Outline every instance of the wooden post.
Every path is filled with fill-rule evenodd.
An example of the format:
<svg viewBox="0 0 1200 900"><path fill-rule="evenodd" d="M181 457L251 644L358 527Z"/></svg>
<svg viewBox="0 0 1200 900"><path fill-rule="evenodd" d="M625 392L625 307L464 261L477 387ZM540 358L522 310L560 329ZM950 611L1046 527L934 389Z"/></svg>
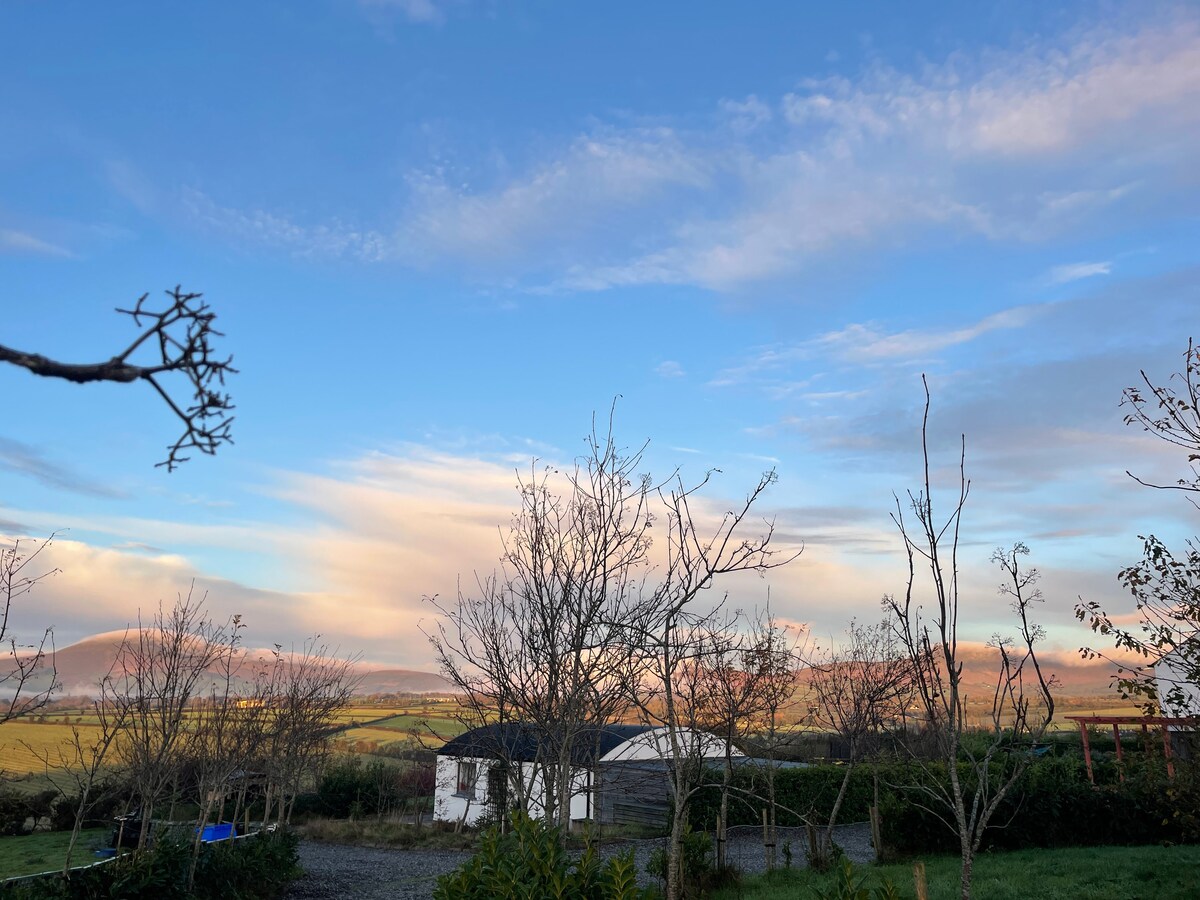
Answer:
<svg viewBox="0 0 1200 900"><path fill-rule="evenodd" d="M765 807L762 810L764 849L766 868L769 871L773 870L774 864L774 844L771 837L768 820L768 813Z"/></svg>
<svg viewBox="0 0 1200 900"><path fill-rule="evenodd" d="M870 823L872 840L877 861L881 860L882 856L882 849L881 828L879 810L877 806L870 806L869 811Z"/></svg>
<svg viewBox="0 0 1200 900"><path fill-rule="evenodd" d="M1095 784L1090 747L1089 737L1086 723L1081 720L1078 724L1080 729L1086 767L1090 783Z"/></svg>
<svg viewBox="0 0 1200 900"><path fill-rule="evenodd" d="M914 882L917 900L928 900L928 890L926 876L925 865L923 862L919 862L914 865Z"/></svg>
<svg viewBox="0 0 1200 900"><path fill-rule="evenodd" d="M1170 735L1168 726L1164 723L1162 726L1162 733L1163 745L1168 777L1174 779L1174 774L1173 755L1171 745Z"/></svg>
<svg viewBox="0 0 1200 900"><path fill-rule="evenodd" d="M723 869L726 861L725 856L725 841L722 826L723 823L721 814L718 812L715 825L716 859L717 869Z"/></svg>
<svg viewBox="0 0 1200 900"><path fill-rule="evenodd" d="M1123 757L1119 726L1115 722L1112 726L1114 738L1116 755L1118 764L1119 781L1124 782L1125 776L1123 765Z"/></svg>

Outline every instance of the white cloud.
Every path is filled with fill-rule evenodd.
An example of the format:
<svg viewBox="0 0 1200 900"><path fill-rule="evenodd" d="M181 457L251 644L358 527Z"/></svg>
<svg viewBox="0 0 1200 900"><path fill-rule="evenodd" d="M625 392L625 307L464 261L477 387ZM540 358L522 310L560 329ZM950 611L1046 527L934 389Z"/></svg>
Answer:
<svg viewBox="0 0 1200 900"><path fill-rule="evenodd" d="M360 0L360 4L369 11L394 11L402 15L411 22L421 24L439 24L445 20L445 0Z"/></svg>
<svg viewBox="0 0 1200 900"><path fill-rule="evenodd" d="M1200 133L1200 20L1183 16L1127 29L1106 27L1075 31L1057 42L1035 41L1020 49L960 53L911 71L877 63L855 77L808 80L782 96L719 100L710 116L689 120L662 118L658 124L602 125L563 141L523 170L483 163L471 178L440 166L408 171L409 198L394 227L355 227L336 221L313 227L269 211L238 212L194 192L185 204L193 217L235 238L299 253L474 269L485 277L547 291L586 291L645 284L694 284L724 291L787 275L819 259L852 254L937 231L956 241L964 235L995 241L1037 241L1096 224L1106 211L1137 196L1141 204L1170 202L1186 185ZM420 0L410 14L429 17L440 7Z"/></svg>
<svg viewBox="0 0 1200 900"><path fill-rule="evenodd" d="M1053 285L1058 285L1097 276L1106 276L1111 274L1113 264L1110 260L1101 262L1085 262L1061 265L1053 267L1046 276L1046 283Z"/></svg>
<svg viewBox="0 0 1200 900"><path fill-rule="evenodd" d="M379 261L387 257L389 240L375 231L354 229L337 220L317 226L299 225L284 216L260 210L245 211L220 205L195 188L184 188L180 195L180 205L195 223L243 245L272 247L307 257L329 257L348 256L370 262Z"/></svg>
<svg viewBox="0 0 1200 900"><path fill-rule="evenodd" d="M774 116L771 106L755 95L751 94L743 100L724 99L719 102L718 107L720 111L726 118L731 128L737 133L746 134L771 121Z"/></svg>
<svg viewBox="0 0 1200 900"><path fill-rule="evenodd" d="M859 366L884 363L905 364L928 361L931 355L975 340L994 332L1020 329L1054 308L1054 304L1013 306L988 315L972 323L953 328L915 329L888 332L880 323L854 323L800 342L759 348L740 364L722 370L708 382L710 387L728 387L754 382L759 383L777 399L797 394L808 400L847 399L862 396L859 390L809 390L814 384L815 378L794 380L787 376L792 366L800 362L812 361Z"/></svg>
<svg viewBox="0 0 1200 900"><path fill-rule="evenodd" d="M831 352L836 358L846 361L867 363L880 360L915 360L945 349L972 341L992 331L1022 328L1048 307L1020 306L993 313L972 324L952 329L909 330L893 333L883 332L873 325L852 324L842 329L819 336L807 345Z"/></svg>
<svg viewBox="0 0 1200 900"><path fill-rule="evenodd" d="M11 229L0 229L0 251L18 254L27 254L65 258L69 258L73 256L70 250L43 240L27 233Z"/></svg>
<svg viewBox="0 0 1200 900"><path fill-rule="evenodd" d="M665 360L655 367L655 373L661 377L670 379L682 377L686 374L682 366L679 362L671 360Z"/></svg>

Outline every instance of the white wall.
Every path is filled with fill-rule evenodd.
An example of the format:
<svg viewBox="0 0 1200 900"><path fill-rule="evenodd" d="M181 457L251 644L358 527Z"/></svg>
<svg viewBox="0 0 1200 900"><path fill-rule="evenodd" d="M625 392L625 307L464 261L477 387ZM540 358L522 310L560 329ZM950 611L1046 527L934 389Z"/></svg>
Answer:
<svg viewBox="0 0 1200 900"><path fill-rule="evenodd" d="M437 760L434 812L434 819L449 821L459 821L466 812L465 824L472 825L483 815L487 807L486 789L488 760L466 760L475 762L477 767L477 777L474 800L456 794L458 778L458 758L439 756Z"/></svg>
<svg viewBox="0 0 1200 900"><path fill-rule="evenodd" d="M487 770L495 761L484 759L464 759L460 761L475 763L477 776L474 799L457 794L459 758L439 756L437 760L434 814L435 819L447 821L459 821L466 812L465 824L473 826L487 810L489 801L487 794ZM571 819L587 819L591 813L588 794L591 783L591 773L582 767L573 772L571 807ZM519 767L523 781L529 787L530 815L537 818L544 814L544 783L540 773L534 773L532 764L522 763Z"/></svg>
<svg viewBox="0 0 1200 900"><path fill-rule="evenodd" d="M1163 715L1179 717L1200 715L1200 685L1189 681L1183 665L1174 654L1168 654L1155 666L1157 686ZM1186 701L1181 705L1169 706L1161 701L1177 683L1182 687ZM1168 678L1167 683L1157 677L1160 672Z"/></svg>

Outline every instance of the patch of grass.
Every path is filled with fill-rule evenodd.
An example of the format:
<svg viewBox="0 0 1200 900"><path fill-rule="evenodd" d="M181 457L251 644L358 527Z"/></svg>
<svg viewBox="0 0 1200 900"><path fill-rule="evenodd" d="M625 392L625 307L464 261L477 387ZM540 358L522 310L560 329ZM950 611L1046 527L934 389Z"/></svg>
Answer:
<svg viewBox="0 0 1200 900"><path fill-rule="evenodd" d="M1200 846L1175 846L1107 847L985 853L976 859L972 891L976 900L1076 900L1082 896L1092 900L1192 900L1196 897L1200 859ZM819 873L804 869L775 871L771 876L748 877L736 892L715 892L712 900L792 900L815 897L817 891L829 891L835 882L836 872ZM956 900L959 896L960 860L956 857L936 857L925 860L930 900ZM867 877L866 886L872 889L886 878L897 888L902 899L915 897L912 864L855 867L857 873Z"/></svg>
<svg viewBox="0 0 1200 900"><path fill-rule="evenodd" d="M371 819L347 820L312 819L299 829L300 833L308 839L326 842L383 848L416 849L470 850L475 848L476 835L470 832L456 833L439 825L417 827L413 825Z"/></svg>
<svg viewBox="0 0 1200 900"><path fill-rule="evenodd" d="M0 878L10 877L56 870L62 867L70 837L70 832L39 832L29 835L0 838ZM85 865L96 861L91 851L107 841L108 828L87 829L81 832L72 860L72 865Z"/></svg>

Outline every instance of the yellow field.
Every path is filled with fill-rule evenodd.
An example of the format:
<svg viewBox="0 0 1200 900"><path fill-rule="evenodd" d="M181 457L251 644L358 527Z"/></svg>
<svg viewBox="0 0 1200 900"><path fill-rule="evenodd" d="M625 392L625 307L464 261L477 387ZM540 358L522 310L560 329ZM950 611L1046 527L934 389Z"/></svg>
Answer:
<svg viewBox="0 0 1200 900"><path fill-rule="evenodd" d="M65 724L62 720L52 721L48 717L45 723L36 722L22 719L5 723L0 729L0 771L10 775L24 775L44 773L45 767L44 757L48 756L52 764L58 764L60 750L69 761L75 756L70 746L73 739L72 726ZM98 738L99 730L97 725L84 723L76 726L85 745Z"/></svg>

